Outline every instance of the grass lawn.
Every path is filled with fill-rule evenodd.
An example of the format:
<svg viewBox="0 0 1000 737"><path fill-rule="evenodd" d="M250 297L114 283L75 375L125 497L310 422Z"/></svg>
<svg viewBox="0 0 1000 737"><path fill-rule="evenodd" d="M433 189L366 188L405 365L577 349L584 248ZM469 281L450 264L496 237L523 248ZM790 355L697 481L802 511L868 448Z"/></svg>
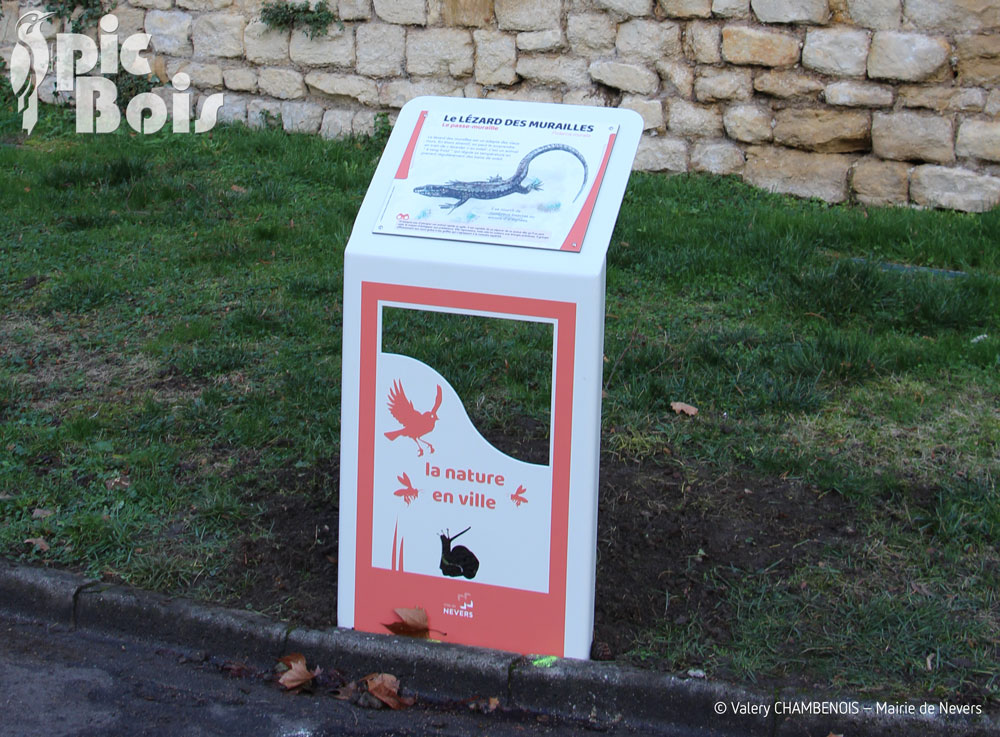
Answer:
<svg viewBox="0 0 1000 737"><path fill-rule="evenodd" d="M723 177L633 175L609 252L597 637L620 659L681 673L693 668L742 683L804 685L874 698L938 699L1000 705L1000 493L1000 210L981 215L838 206L768 195ZM381 149L380 139L332 142L275 131L220 128L201 136L76 135L66 111L47 109L31 138L20 137L8 94L0 113L0 555L174 593L258 608L297 621L331 624L334 591L343 248ZM450 316L415 318L403 314L387 319L386 340L402 352L435 358L485 432L515 453L545 440L548 406L546 332ZM670 410L674 400L697 406L694 418ZM297 523L306 540L290 540Z"/></svg>

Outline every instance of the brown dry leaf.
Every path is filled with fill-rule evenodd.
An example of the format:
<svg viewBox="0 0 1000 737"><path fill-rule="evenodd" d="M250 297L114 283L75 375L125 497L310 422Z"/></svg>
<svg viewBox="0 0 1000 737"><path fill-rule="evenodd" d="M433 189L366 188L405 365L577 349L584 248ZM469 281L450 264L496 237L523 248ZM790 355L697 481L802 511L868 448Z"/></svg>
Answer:
<svg viewBox="0 0 1000 737"><path fill-rule="evenodd" d="M426 611L422 608L395 608L394 612L403 621L384 624L387 629L394 634L426 639L430 637L430 630Z"/></svg>
<svg viewBox="0 0 1000 737"><path fill-rule="evenodd" d="M698 414L698 409L691 405L681 402L675 402L671 402L671 407L676 413L680 414L682 413L691 416Z"/></svg>
<svg viewBox="0 0 1000 737"><path fill-rule="evenodd" d="M415 699L411 697L403 697L399 695L399 681L394 675L386 673L372 673L362 679L369 693L383 703L396 711L414 705Z"/></svg>
<svg viewBox="0 0 1000 737"><path fill-rule="evenodd" d="M308 669L304 655L298 653L294 653L279 659L280 663L288 668L278 679L279 683L289 690L299 689L309 683L323 671L318 667L312 671Z"/></svg>
<svg viewBox="0 0 1000 737"><path fill-rule="evenodd" d="M32 519L44 519L54 514L53 511L40 508L35 508L32 514Z"/></svg>
<svg viewBox="0 0 1000 737"><path fill-rule="evenodd" d="M111 490L122 489L126 489L130 487L130 478L126 475L122 475L112 479L110 479L105 482L106 489Z"/></svg>
<svg viewBox="0 0 1000 737"><path fill-rule="evenodd" d="M33 545L37 551L43 552L47 552L50 548L49 544L44 539L40 537L30 538L24 540L24 543Z"/></svg>
<svg viewBox="0 0 1000 737"><path fill-rule="evenodd" d="M243 187L239 185L233 184L230 188L232 192L239 193L246 193L247 190Z"/></svg>

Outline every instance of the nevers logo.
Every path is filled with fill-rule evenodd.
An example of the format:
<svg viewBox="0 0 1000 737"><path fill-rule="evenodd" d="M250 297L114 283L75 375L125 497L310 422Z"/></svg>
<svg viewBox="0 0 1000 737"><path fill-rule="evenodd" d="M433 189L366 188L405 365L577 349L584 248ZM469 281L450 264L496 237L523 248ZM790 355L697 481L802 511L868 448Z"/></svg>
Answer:
<svg viewBox="0 0 1000 737"><path fill-rule="evenodd" d="M119 43L117 17L109 14L102 17L99 24L101 32L97 41L83 34L63 33L56 34L54 67L56 76L54 92L74 95L76 103L76 132L81 133L111 133L119 127L121 114L117 104L117 89L113 81L103 76L85 76L99 67L98 74L116 74L120 67L132 75L147 76L152 74L151 64L141 53L149 50L151 36L146 33L132 34ZM52 14L30 9L19 18L16 31L18 43L13 50L10 63L10 79L17 101L17 112L22 114L22 128L30 135L38 120L38 89L51 69L49 47L41 26ZM168 117L167 103L155 93L145 92L134 96L126 107L125 115L128 125L138 133L155 133L165 125ZM192 96L186 93L191 81L187 74L177 73L171 80L174 91L171 96L172 132L191 133L192 112L191 107ZM214 128L224 97L221 92L205 98L200 117L194 120L194 133L204 133Z"/></svg>

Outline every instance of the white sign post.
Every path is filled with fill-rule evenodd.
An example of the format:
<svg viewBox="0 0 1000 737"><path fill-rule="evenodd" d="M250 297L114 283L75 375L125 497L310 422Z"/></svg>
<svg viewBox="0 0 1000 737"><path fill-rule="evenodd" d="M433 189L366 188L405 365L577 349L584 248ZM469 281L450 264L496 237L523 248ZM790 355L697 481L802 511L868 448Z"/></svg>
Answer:
<svg viewBox="0 0 1000 737"><path fill-rule="evenodd" d="M358 215L345 254L338 625L385 634L397 608L424 608L435 639L521 652L588 658L593 627L604 320L605 257L642 129L640 116L628 110L453 98L417 98L403 107ZM534 464L515 459L494 448L469 420L460 397L435 367L407 356L382 351L382 313L387 308L452 313L550 324L554 335L549 464Z"/></svg>

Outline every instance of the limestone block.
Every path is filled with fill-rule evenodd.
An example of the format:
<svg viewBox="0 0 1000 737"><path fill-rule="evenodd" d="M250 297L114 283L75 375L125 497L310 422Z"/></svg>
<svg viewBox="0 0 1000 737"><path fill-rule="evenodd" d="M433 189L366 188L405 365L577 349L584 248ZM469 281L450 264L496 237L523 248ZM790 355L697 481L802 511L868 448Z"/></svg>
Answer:
<svg viewBox="0 0 1000 737"><path fill-rule="evenodd" d="M248 102L247 107L247 123L250 128L264 128L276 124L280 120L281 112L281 102L269 101L254 99Z"/></svg>
<svg viewBox="0 0 1000 737"><path fill-rule="evenodd" d="M638 171L649 171L682 173L688 171L688 143L680 138L644 135L640 140L632 168Z"/></svg>
<svg viewBox="0 0 1000 737"><path fill-rule="evenodd" d="M899 205L907 203L909 186L909 165L898 162L882 161L871 157L857 161L852 170L851 185L858 201L867 205Z"/></svg>
<svg viewBox="0 0 1000 737"><path fill-rule="evenodd" d="M561 0L495 0L495 12L498 28L502 30L527 31L539 31L556 29L560 28Z"/></svg>
<svg viewBox="0 0 1000 737"><path fill-rule="evenodd" d="M264 68L259 71L258 82L258 87L261 93L280 99L292 99L304 96L306 92L302 74L294 70L277 68Z"/></svg>
<svg viewBox="0 0 1000 737"><path fill-rule="evenodd" d="M651 62L655 62L666 58L678 56L682 53L680 28L678 24L667 21L633 20L621 24L618 29L616 47L620 58Z"/></svg>
<svg viewBox="0 0 1000 737"><path fill-rule="evenodd" d="M1000 115L1000 90L992 90L988 95L986 104L984 110L986 114L994 116Z"/></svg>
<svg viewBox="0 0 1000 737"><path fill-rule="evenodd" d="M356 26L356 70L361 74L373 77L386 77L397 76L402 73L405 54L405 30L402 26L379 23L367 23Z"/></svg>
<svg viewBox="0 0 1000 737"><path fill-rule="evenodd" d="M662 80L668 83L668 87L672 87L677 96L689 98L693 95L694 70L683 62L667 61L656 62L656 69Z"/></svg>
<svg viewBox="0 0 1000 737"><path fill-rule="evenodd" d="M653 94L659 88L659 80L658 75L647 67L635 64L609 61L595 61L590 64L589 69L590 76L593 80L624 91L647 95Z"/></svg>
<svg viewBox="0 0 1000 737"><path fill-rule="evenodd" d="M580 105L585 105L597 107L607 107L609 103L608 99L600 93L592 89L579 89L568 92L563 96L562 101L565 104ZM622 106L624 106L624 99L635 96L624 96ZM642 99L637 97L634 99Z"/></svg>
<svg viewBox="0 0 1000 737"><path fill-rule="evenodd" d="M516 44L518 49L522 51L534 52L550 51L562 48L563 44L563 39L562 32L558 29L551 29L553 30L533 31L518 33L516 37Z"/></svg>
<svg viewBox="0 0 1000 737"><path fill-rule="evenodd" d="M741 100L747 100L752 96L753 90L750 69L714 68L702 68L694 84L694 94L696 99L701 102L711 102Z"/></svg>
<svg viewBox="0 0 1000 737"><path fill-rule="evenodd" d="M833 203L845 201L847 194L847 177L851 161L850 157L840 154L810 153L775 147L754 146L747 149L747 162L743 171L743 179L753 185L769 191L789 194L801 197L814 197Z"/></svg>
<svg viewBox="0 0 1000 737"><path fill-rule="evenodd" d="M668 130L673 134L684 137L694 137L717 138L723 135L723 121L721 112L714 106L709 107L696 105L684 100L669 100L668 107Z"/></svg>
<svg viewBox="0 0 1000 737"><path fill-rule="evenodd" d="M741 149L733 143L713 141L700 141L695 143L691 152L691 170L696 171L707 172L718 175L727 175L740 173L745 164L745 157Z"/></svg>
<svg viewBox="0 0 1000 737"><path fill-rule="evenodd" d="M323 107L316 103L301 101L299 102L284 102L281 106L282 123L285 131L292 133L302 133L313 134L317 133L320 127L324 113Z"/></svg>
<svg viewBox="0 0 1000 737"><path fill-rule="evenodd" d="M616 29L610 17L604 13L572 13L567 17L566 35L572 51L577 54L588 57L607 53L613 50L615 43Z"/></svg>
<svg viewBox="0 0 1000 737"><path fill-rule="evenodd" d="M173 6L173 0L133 0L132 5L141 8L163 10L170 10ZM18 16L17 11L13 15ZM171 108L168 104L168 110Z"/></svg>
<svg viewBox="0 0 1000 737"><path fill-rule="evenodd" d="M192 18L190 14L179 11L171 11L151 10L146 13L145 22L145 31L151 35L151 46L159 53L180 56L185 56L191 54L191 39Z"/></svg>
<svg viewBox="0 0 1000 737"><path fill-rule="evenodd" d="M904 0L904 18L915 27L938 32L971 32L1000 26L1000 4L990 0Z"/></svg>
<svg viewBox="0 0 1000 737"><path fill-rule="evenodd" d="M713 0L712 5L712 14L719 17L728 18L745 18L749 16L749 0Z"/></svg>
<svg viewBox="0 0 1000 737"><path fill-rule="evenodd" d="M20 15L18 3L7 0L0 0L0 46L12 45L17 43L17 21Z"/></svg>
<svg viewBox="0 0 1000 737"><path fill-rule="evenodd" d="M424 25L427 21L425 0L374 0L374 8L376 16L381 20L390 23L404 25Z"/></svg>
<svg viewBox="0 0 1000 737"><path fill-rule="evenodd" d="M713 64L721 62L721 30L719 26L701 21L696 21L688 24L684 37L684 50L687 57L701 64Z"/></svg>
<svg viewBox="0 0 1000 737"><path fill-rule="evenodd" d="M253 92L257 92L257 73L253 70L242 68L227 69L223 71L223 80L226 88L239 91Z"/></svg>
<svg viewBox="0 0 1000 737"><path fill-rule="evenodd" d="M350 136L352 132L352 123L354 112L350 110L341 110L331 109L324 112L319 132L320 136L326 139L344 138Z"/></svg>
<svg viewBox="0 0 1000 737"><path fill-rule="evenodd" d="M517 79L516 69L517 51L514 37L509 34L497 31L480 29L473 32L475 48L475 65L474 69L476 82L483 84L513 84Z"/></svg>
<svg viewBox="0 0 1000 737"><path fill-rule="evenodd" d="M582 87L590 85L590 76L587 70L587 62L583 59L564 57L522 56L517 61L516 69L517 75L543 85L564 85L572 87Z"/></svg>
<svg viewBox="0 0 1000 737"><path fill-rule="evenodd" d="M359 20L367 20L371 18L372 9L371 6L371 0L339 0L338 5L338 16L342 21Z"/></svg>
<svg viewBox="0 0 1000 737"><path fill-rule="evenodd" d="M765 23L808 23L821 24L826 23L829 18L830 12L828 0L751 0L751 6L758 19Z"/></svg>
<svg viewBox="0 0 1000 737"><path fill-rule="evenodd" d="M126 5L121 5L116 7L110 12L118 18L119 22L118 33L120 42L125 37L142 32L144 27L145 12L143 9L131 7ZM0 18L0 27L4 21ZM2 34L0 34L0 43L2 43Z"/></svg>
<svg viewBox="0 0 1000 737"><path fill-rule="evenodd" d="M847 8L851 19L856 25L875 30L896 30L900 27L902 8L902 0L847 0Z"/></svg>
<svg viewBox="0 0 1000 737"><path fill-rule="evenodd" d="M167 74L169 79L182 72L188 75L191 85L199 89L214 88L221 88L223 84L222 68L215 64L205 64L183 60L173 60L167 63Z"/></svg>
<svg viewBox="0 0 1000 737"><path fill-rule="evenodd" d="M840 26L836 28L822 29L810 29L807 33L805 43L802 50L802 65L817 72L837 76L864 76L866 72L866 65L870 42L869 32Z"/></svg>
<svg viewBox="0 0 1000 737"><path fill-rule="evenodd" d="M443 24L447 27L461 26L465 27L486 28L492 24L493 16L493 0L444 0L441 7Z"/></svg>
<svg viewBox="0 0 1000 737"><path fill-rule="evenodd" d="M893 92L891 87L864 82L850 81L844 81L828 84L823 91L825 101L831 105L853 107L887 107L892 105L893 99Z"/></svg>
<svg viewBox="0 0 1000 737"><path fill-rule="evenodd" d="M899 100L901 105L905 107L919 107L938 111L969 112L979 112L983 110L986 103L986 94L984 89L975 88L928 87L922 86L903 86L899 88Z"/></svg>
<svg viewBox="0 0 1000 737"><path fill-rule="evenodd" d="M237 123L245 125L247 121L247 114L248 102L246 98L237 95L227 94L224 99L223 105L218 109L217 116L217 122L225 124L233 124Z"/></svg>
<svg viewBox="0 0 1000 737"><path fill-rule="evenodd" d="M1000 178L976 174L972 171L938 166L920 166L911 171L910 184L910 195L912 200L921 206L959 210L969 212L985 212L1000 204Z"/></svg>
<svg viewBox="0 0 1000 737"><path fill-rule="evenodd" d="M795 36L783 32L731 25L725 27L722 32L722 55L725 60L734 64L746 64L772 67L794 65L799 59L800 42Z"/></svg>
<svg viewBox="0 0 1000 737"><path fill-rule="evenodd" d="M854 111L839 111L827 109L805 109L787 108L776 113L773 134L775 143L790 147L825 153L842 153L868 150L870 146L871 121L868 112Z"/></svg>
<svg viewBox="0 0 1000 737"><path fill-rule="evenodd" d="M313 71L305 75L305 83L312 92L332 97L347 97L358 101L367 106L376 106L380 100L377 86L373 79L356 75Z"/></svg>
<svg viewBox="0 0 1000 737"><path fill-rule="evenodd" d="M1000 122L987 121L983 120L967 119L961 123L958 132L956 147L956 152L958 156L975 158L987 161L1000 162Z"/></svg>
<svg viewBox="0 0 1000 737"><path fill-rule="evenodd" d="M653 0L596 0L597 7L608 9L625 16L647 16L650 14Z"/></svg>
<svg viewBox="0 0 1000 737"><path fill-rule="evenodd" d="M764 94L785 99L804 97L814 98L824 87L824 82L810 75L792 71L769 71L757 75L754 81L754 89Z"/></svg>
<svg viewBox="0 0 1000 737"><path fill-rule="evenodd" d="M246 59L254 64L278 64L287 63L289 59L289 32L285 30L272 29L262 21L254 20L245 27L243 40Z"/></svg>
<svg viewBox="0 0 1000 737"><path fill-rule="evenodd" d="M461 77L471 74L473 70L474 51L471 34L468 30L449 28L414 29L408 32L406 43L406 68L408 73L420 75Z"/></svg>
<svg viewBox="0 0 1000 737"><path fill-rule="evenodd" d="M619 107L632 110L640 114L643 120L644 130L655 130L664 128L664 122L663 107L661 102L657 100L649 100L641 97L630 95L625 95Z"/></svg>
<svg viewBox="0 0 1000 737"><path fill-rule="evenodd" d="M950 163L954 161L954 133L952 121L948 118L908 112L894 112L890 113L874 112L872 124L872 143L874 152L879 158L897 160L919 160L937 163Z"/></svg>
<svg viewBox="0 0 1000 737"><path fill-rule="evenodd" d="M712 12L712 0L658 0L659 6L664 13L669 17L680 18L707 18L711 16Z"/></svg>
<svg viewBox="0 0 1000 737"><path fill-rule="evenodd" d="M195 56L213 56L230 58L243 56L244 52L243 41L244 29L246 24L244 18L240 15L229 13L206 13L194 20L192 27L193 46Z"/></svg>
<svg viewBox="0 0 1000 737"><path fill-rule="evenodd" d="M886 31L878 31L873 36L867 64L868 74L870 78L909 81L922 81L935 75L947 62L950 51L950 47L946 39L941 37L930 37L919 33Z"/></svg>
<svg viewBox="0 0 1000 737"><path fill-rule="evenodd" d="M175 0L177 6L186 9L198 11L212 11L221 10L232 5L232 0Z"/></svg>
<svg viewBox="0 0 1000 737"><path fill-rule="evenodd" d="M400 79L389 81L383 85L379 93L379 104L387 107L400 108L411 99L421 96L461 97L464 93L464 87L461 83L445 79L424 79L415 81L411 80Z"/></svg>
<svg viewBox="0 0 1000 737"><path fill-rule="evenodd" d="M761 143L771 141L773 137L773 116L771 112L753 104L738 104L727 107L723 115L723 121L726 133L732 139L748 143Z"/></svg>
<svg viewBox="0 0 1000 737"><path fill-rule="evenodd" d="M352 118L352 135L357 136L370 136L374 135L376 114L374 111L364 110L355 112Z"/></svg>
<svg viewBox="0 0 1000 737"><path fill-rule="evenodd" d="M312 38L304 30L296 30L291 33L289 52L291 60L297 64L305 66L330 66L353 67L355 63L355 41L353 28L338 29L336 25L332 25L326 34Z"/></svg>
<svg viewBox="0 0 1000 737"><path fill-rule="evenodd" d="M487 92L486 98L494 99L549 103L559 103L563 101L563 96L559 91L543 88L530 88L526 90L520 90L512 88L495 88ZM568 96L577 93L588 93L588 90L580 90L567 93Z"/></svg>
<svg viewBox="0 0 1000 737"><path fill-rule="evenodd" d="M958 37L956 44L958 80L960 84L973 84L996 85L1000 84L1000 34L980 35Z"/></svg>

